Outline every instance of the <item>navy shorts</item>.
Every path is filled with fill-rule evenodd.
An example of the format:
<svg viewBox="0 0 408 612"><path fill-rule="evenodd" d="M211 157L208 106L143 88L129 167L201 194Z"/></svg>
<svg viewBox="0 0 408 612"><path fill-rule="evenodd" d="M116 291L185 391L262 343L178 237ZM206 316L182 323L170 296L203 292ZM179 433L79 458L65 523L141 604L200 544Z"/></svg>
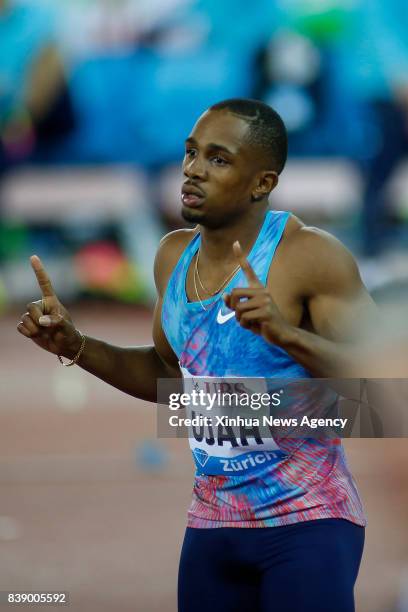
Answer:
<svg viewBox="0 0 408 612"><path fill-rule="evenodd" d="M181 554L178 587L178 612L355 612L353 591L363 551L365 528L342 519L320 519L286 526L259 528L221 528L205 529L187 528Z"/></svg>

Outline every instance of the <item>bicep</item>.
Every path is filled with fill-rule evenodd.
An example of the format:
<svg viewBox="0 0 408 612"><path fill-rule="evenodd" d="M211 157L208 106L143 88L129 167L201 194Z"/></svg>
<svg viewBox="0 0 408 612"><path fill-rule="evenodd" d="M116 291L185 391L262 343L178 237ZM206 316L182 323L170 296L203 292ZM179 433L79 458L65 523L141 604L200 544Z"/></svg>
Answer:
<svg viewBox="0 0 408 612"><path fill-rule="evenodd" d="M376 305L362 282L356 262L348 250L336 240L323 236L317 238L318 242L315 257L308 273L311 289L306 299L309 317L316 333L328 339L349 342L358 339L378 322L379 317Z"/></svg>
<svg viewBox="0 0 408 612"><path fill-rule="evenodd" d="M341 291L341 287L337 292L321 292L310 298L307 303L310 318L315 332L319 335L331 340L350 342L355 341L374 325L378 317L377 309L371 297L363 285L359 287L348 288Z"/></svg>

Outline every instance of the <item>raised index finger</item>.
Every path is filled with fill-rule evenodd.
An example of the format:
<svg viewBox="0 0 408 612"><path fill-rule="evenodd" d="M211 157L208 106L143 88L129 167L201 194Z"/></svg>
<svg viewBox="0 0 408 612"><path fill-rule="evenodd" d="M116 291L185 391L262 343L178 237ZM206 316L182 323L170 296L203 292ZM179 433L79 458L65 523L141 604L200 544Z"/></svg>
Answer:
<svg viewBox="0 0 408 612"><path fill-rule="evenodd" d="M239 241L233 242L233 250L236 257L248 281L250 287L264 287L252 267L243 253Z"/></svg>
<svg viewBox="0 0 408 612"><path fill-rule="evenodd" d="M34 254L30 259L31 265L33 269L35 274L42 293L43 297L54 297L55 293L48 275L43 266L41 261L39 257Z"/></svg>

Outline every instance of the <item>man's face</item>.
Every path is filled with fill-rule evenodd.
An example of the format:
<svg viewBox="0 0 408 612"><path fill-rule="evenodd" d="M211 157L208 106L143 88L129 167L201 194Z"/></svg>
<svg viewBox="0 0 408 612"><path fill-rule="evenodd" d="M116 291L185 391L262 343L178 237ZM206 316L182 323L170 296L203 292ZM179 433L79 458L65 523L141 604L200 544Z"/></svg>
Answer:
<svg viewBox="0 0 408 612"><path fill-rule="evenodd" d="M221 227L233 219L237 218L252 205L252 194L256 181L256 157L254 149L244 141L249 127L245 121L225 110L205 112L197 122L187 140L183 168L185 179L182 190L182 215L187 221L214 228Z"/></svg>

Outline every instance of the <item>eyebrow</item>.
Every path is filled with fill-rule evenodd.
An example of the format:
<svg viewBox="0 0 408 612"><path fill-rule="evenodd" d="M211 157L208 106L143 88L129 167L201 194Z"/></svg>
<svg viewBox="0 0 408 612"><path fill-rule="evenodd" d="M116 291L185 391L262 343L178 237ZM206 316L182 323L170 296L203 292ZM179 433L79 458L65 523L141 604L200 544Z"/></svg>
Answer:
<svg viewBox="0 0 408 612"><path fill-rule="evenodd" d="M207 145L207 149L218 150L225 152L230 155L234 155L234 152L229 149L223 145L215 143L210 143ZM197 144L196 140L194 138L190 137L185 140L186 144Z"/></svg>

